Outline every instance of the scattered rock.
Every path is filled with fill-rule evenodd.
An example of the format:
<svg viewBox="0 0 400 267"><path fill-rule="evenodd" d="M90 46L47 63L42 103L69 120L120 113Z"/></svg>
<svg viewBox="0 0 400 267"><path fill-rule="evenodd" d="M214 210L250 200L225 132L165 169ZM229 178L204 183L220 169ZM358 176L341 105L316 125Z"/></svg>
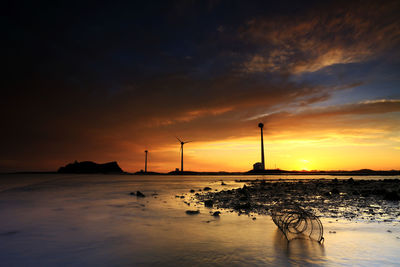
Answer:
<svg viewBox="0 0 400 267"><path fill-rule="evenodd" d="M400 196L396 193L398 192L392 191L391 192L387 192L384 197L385 200L394 201L398 201L400 200Z"/></svg>
<svg viewBox="0 0 400 267"><path fill-rule="evenodd" d="M219 217L221 213L220 211L217 211L213 213L212 216L217 217Z"/></svg>
<svg viewBox="0 0 400 267"><path fill-rule="evenodd" d="M218 191L220 192L209 191L204 188L207 192L199 192L194 195L192 201L198 201L206 206L220 209L224 209L236 212L240 214L261 214L268 215L274 206L283 204L287 202L295 203L307 207L321 217L352 220L359 219L371 221L371 219L382 221L390 217L395 218L400 215L400 207L383 199L394 200L399 199L400 191L400 180L392 179L382 180L334 179L302 179L301 183L276 179L271 181L267 180L241 180L245 185L241 184L239 188Z"/></svg>
<svg viewBox="0 0 400 267"><path fill-rule="evenodd" d="M221 185L226 185L222 180Z"/></svg>
<svg viewBox="0 0 400 267"><path fill-rule="evenodd" d="M200 213L200 211L198 210L188 210L187 209L186 214L191 215L195 215Z"/></svg>
<svg viewBox="0 0 400 267"><path fill-rule="evenodd" d="M256 217L255 217L253 218L252 219L252 220L256 220Z"/></svg>
<svg viewBox="0 0 400 267"><path fill-rule="evenodd" d="M331 194L338 195L340 193L338 189L337 188L333 188L331 191Z"/></svg>
<svg viewBox="0 0 400 267"><path fill-rule="evenodd" d="M136 194L133 192L128 193L133 196Z"/></svg>
<svg viewBox="0 0 400 267"><path fill-rule="evenodd" d="M145 195L139 191L137 191L136 194L137 197L145 197Z"/></svg>
<svg viewBox="0 0 400 267"><path fill-rule="evenodd" d="M392 233L392 231L391 230L387 230L388 233Z"/></svg>
<svg viewBox="0 0 400 267"><path fill-rule="evenodd" d="M212 201L214 200L205 200L204 203L205 207L213 207L214 202Z"/></svg>
<svg viewBox="0 0 400 267"><path fill-rule="evenodd" d="M204 189L202 190L206 191L210 191L212 189L209 187L204 187Z"/></svg>
<svg viewBox="0 0 400 267"><path fill-rule="evenodd" d="M190 193L194 193L195 191L196 190L192 189L191 188Z"/></svg>

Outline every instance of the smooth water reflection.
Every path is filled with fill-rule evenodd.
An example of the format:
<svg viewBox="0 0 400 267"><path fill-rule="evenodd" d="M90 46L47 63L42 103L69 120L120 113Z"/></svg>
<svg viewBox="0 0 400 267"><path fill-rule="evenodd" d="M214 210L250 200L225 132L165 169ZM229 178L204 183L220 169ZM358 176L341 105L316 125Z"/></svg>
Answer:
<svg viewBox="0 0 400 267"><path fill-rule="evenodd" d="M193 177L153 176L149 177L120 175L111 176L99 175L62 175L44 176L42 180L35 175L31 181L25 174L23 181L18 183L14 181L7 184L7 180L19 178L16 176L2 177L0 181L4 189L0 194L0 259L2 266L64 266L68 265L133 266L188 266L224 266L269 265L273 266L350 265L361 263L393 265L400 260L397 254L400 242L396 237L398 227L386 224L357 224L323 221L326 231L324 245L308 240L292 240L289 244L269 216L241 216L222 209L220 219L210 216L211 209L206 208L202 205L184 204L191 198L190 189L198 190L208 186L218 190L238 187L244 184L235 182L236 177ZM130 197L129 192L137 190L143 192L147 198ZM199 209L201 214L189 216L184 212L189 209ZM328 230L335 230L338 234L328 234ZM221 178L227 184L222 187ZM392 233L385 232L391 228Z"/></svg>

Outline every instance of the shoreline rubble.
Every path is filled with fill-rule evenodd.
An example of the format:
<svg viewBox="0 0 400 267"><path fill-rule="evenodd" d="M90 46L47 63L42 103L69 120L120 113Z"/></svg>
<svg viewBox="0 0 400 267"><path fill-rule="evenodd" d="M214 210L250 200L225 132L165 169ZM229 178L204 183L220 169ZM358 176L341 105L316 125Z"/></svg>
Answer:
<svg viewBox="0 0 400 267"><path fill-rule="evenodd" d="M400 222L400 179L369 180L339 179L329 179L273 180L239 180L245 183L243 187L215 192L211 191L193 194L192 201L204 204L205 206L228 210L239 214L257 214L271 215L271 211L276 205L295 204L312 213L319 217L328 218L340 218L350 220L358 220L391 222L396 221Z"/></svg>

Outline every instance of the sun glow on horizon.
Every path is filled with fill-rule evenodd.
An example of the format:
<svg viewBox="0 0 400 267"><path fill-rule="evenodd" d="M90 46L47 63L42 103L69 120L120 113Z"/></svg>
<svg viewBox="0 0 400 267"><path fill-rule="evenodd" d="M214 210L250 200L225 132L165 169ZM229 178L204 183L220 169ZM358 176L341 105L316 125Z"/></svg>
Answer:
<svg viewBox="0 0 400 267"><path fill-rule="evenodd" d="M330 138L323 138L318 140L306 139L275 139L268 136L264 136L265 161L267 169L295 170L299 171L322 170L354 170L366 168L378 170L386 170L399 169L400 151L394 146L389 143L378 144L366 143L352 143L341 137L334 140ZM220 141L200 142L188 143L184 148L184 169L194 171L236 171L241 172L251 170L254 163L261 161L260 141L258 136L237 138ZM180 156L178 144L173 144L154 150L150 150L149 170L165 172L174 170L180 166Z"/></svg>

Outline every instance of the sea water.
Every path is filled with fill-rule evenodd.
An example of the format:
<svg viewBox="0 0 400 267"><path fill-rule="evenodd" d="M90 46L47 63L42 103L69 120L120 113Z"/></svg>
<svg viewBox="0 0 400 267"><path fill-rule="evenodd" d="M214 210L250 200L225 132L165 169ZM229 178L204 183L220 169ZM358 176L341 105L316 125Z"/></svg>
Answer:
<svg viewBox="0 0 400 267"><path fill-rule="evenodd" d="M398 222L352 222L340 219L323 218L325 242L321 244L310 240L294 240L289 243L268 216L238 214L227 210L221 210L221 217L212 217L211 213L218 210L207 208L192 199L191 189L198 191L207 186L216 191L242 187L243 183L234 181L240 179L255 179L259 178L280 179L319 178L333 179L328 176L248 176L159 176L113 175L4 174L0 176L0 266L7 266L210 266L311 266L315 265L332 266L342 265L395 266L400 262L400 226ZM129 194L139 190L147 196L142 199ZM198 215L186 215L185 210L201 210ZM371 179L371 177L357 177L357 179ZM222 179L226 185L221 185Z"/></svg>

